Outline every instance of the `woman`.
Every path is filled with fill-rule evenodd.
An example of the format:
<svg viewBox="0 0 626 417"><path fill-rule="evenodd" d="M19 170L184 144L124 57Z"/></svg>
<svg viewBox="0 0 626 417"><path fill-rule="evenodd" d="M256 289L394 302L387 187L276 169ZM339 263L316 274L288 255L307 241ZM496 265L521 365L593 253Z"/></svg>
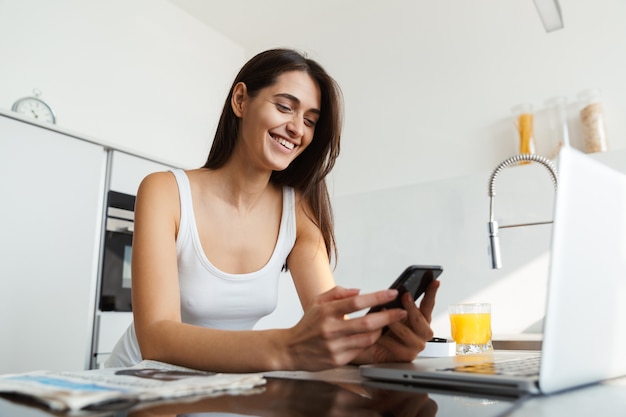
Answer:
<svg viewBox="0 0 626 417"><path fill-rule="evenodd" d="M331 210L325 180L338 155L341 124L340 90L319 64L290 49L277 49L260 53L245 64L235 79L223 109L210 154L203 169L157 173L147 176L139 187L136 201L132 267L134 322L116 346L107 366L130 366L144 358L200 369L221 372L251 372L277 370L319 370L344 364L412 360L432 336L429 323L438 283L431 285L418 309L409 295L403 301L404 309L392 309L348 320L348 314L390 301L398 294L389 290L360 295L358 290L335 287L329 260L335 249ZM293 328L258 331L251 330L257 321L275 309L280 271L289 268L305 314ZM381 336L381 329L387 326L392 330Z"/></svg>

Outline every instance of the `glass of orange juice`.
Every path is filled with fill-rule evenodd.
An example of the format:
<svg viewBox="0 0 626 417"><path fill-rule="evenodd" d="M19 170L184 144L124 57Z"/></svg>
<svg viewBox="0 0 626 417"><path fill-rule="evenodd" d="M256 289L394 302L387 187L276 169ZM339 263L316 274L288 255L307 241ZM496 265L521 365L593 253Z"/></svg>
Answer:
<svg viewBox="0 0 626 417"><path fill-rule="evenodd" d="M491 320L491 305L488 303L470 303L468 304L454 304L449 306L450 321L451 327L451 335L456 344L456 351L457 355L462 355L476 353L489 352L493 351L492 341Z"/></svg>

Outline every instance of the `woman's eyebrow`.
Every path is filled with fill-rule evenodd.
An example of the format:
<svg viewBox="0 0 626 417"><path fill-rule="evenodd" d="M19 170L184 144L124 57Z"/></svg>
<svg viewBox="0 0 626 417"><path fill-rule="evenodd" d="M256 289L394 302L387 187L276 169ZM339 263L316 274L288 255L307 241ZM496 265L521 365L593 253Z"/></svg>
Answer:
<svg viewBox="0 0 626 417"><path fill-rule="evenodd" d="M284 98L293 102L297 104L301 104L301 100L291 94L287 93L279 93L274 95L274 97L277 97ZM319 115L321 112L319 109L313 108L309 110L309 111L313 112Z"/></svg>

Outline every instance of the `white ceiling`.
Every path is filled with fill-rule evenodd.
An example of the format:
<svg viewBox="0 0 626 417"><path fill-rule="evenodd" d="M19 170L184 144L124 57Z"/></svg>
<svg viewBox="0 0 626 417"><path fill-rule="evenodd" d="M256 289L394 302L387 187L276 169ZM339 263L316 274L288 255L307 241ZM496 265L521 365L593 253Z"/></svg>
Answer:
<svg viewBox="0 0 626 417"><path fill-rule="evenodd" d="M298 0L224 0L220 1L208 0L169 0L169 1L242 46L249 51L257 50L263 45L273 45L280 46L301 44L306 35L312 32L323 30L323 22L330 16L334 17L346 15L359 3L363 4L363 0L318 0L313 2Z"/></svg>
<svg viewBox="0 0 626 417"><path fill-rule="evenodd" d="M379 1L357 0L318 0L314 2L298 0L224 0L220 1L210 0L169 0L169 1L247 49L258 49L260 45L267 44L283 45L286 41L290 44L300 44L306 33L323 30L325 21L329 19L345 18L347 22L353 14L355 7L366 5L382 5ZM534 0L540 10L545 14L544 18L553 20L549 24L555 25L554 21L560 19L558 0ZM378 7L381 21L392 19L398 12L396 7ZM413 7L414 0L405 3L407 12Z"/></svg>

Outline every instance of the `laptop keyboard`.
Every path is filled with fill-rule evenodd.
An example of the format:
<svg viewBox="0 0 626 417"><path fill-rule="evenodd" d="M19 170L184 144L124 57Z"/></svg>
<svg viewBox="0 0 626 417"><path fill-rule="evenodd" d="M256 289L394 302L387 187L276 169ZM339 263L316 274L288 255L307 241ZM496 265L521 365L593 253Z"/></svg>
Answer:
<svg viewBox="0 0 626 417"><path fill-rule="evenodd" d="M540 375L539 374L541 355L536 356L511 360L489 361L473 364L454 367L447 370L457 372L501 375L510 376L516 376L531 377Z"/></svg>

